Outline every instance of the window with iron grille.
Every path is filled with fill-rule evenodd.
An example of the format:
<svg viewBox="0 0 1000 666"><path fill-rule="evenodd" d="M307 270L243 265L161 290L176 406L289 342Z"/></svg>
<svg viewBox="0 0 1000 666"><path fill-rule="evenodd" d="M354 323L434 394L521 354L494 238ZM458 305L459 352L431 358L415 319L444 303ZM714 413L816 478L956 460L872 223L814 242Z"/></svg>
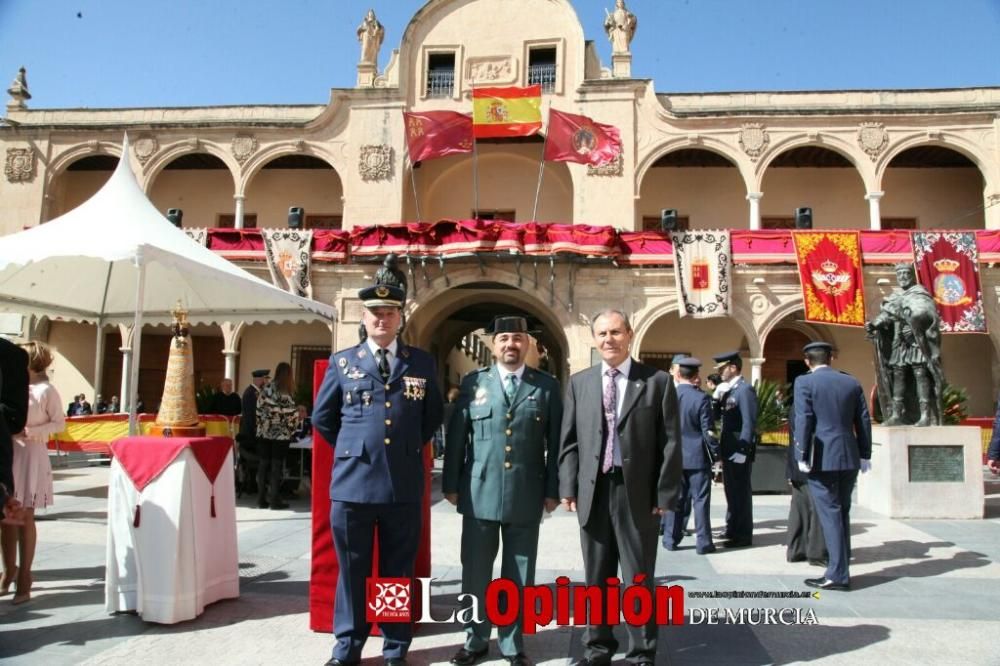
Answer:
<svg viewBox="0 0 1000 666"><path fill-rule="evenodd" d="M528 85L541 85L542 92L554 92L555 88L557 71L557 52L555 47L529 48L528 81Z"/></svg>
<svg viewBox="0 0 1000 666"><path fill-rule="evenodd" d="M426 95L429 98L449 98L453 96L454 90L455 68L455 52L446 53L432 53L428 55Z"/></svg>

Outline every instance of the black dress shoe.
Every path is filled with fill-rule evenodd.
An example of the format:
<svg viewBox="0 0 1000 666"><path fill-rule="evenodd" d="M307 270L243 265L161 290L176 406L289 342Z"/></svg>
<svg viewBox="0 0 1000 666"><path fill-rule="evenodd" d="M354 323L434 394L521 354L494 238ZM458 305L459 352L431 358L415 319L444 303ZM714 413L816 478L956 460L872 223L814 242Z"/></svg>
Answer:
<svg viewBox="0 0 1000 666"><path fill-rule="evenodd" d="M739 548L748 547L752 545L752 541L748 539L729 539L723 542L723 546L727 548Z"/></svg>
<svg viewBox="0 0 1000 666"><path fill-rule="evenodd" d="M326 662L324 666L356 666L361 663L358 661L353 661L341 660L336 658L332 658Z"/></svg>
<svg viewBox="0 0 1000 666"><path fill-rule="evenodd" d="M269 502L265 499L258 499L258 500L257 504L258 508L265 509L269 507Z"/></svg>
<svg viewBox="0 0 1000 666"><path fill-rule="evenodd" d="M480 651L469 651L463 647L457 651L449 662L458 666L471 666L486 656L488 652L488 647Z"/></svg>
<svg viewBox="0 0 1000 666"><path fill-rule="evenodd" d="M713 545L702 548L696 549L697 554L702 555L713 553L718 549Z"/></svg>
<svg viewBox="0 0 1000 666"><path fill-rule="evenodd" d="M834 582L824 577L819 578L805 580L805 585L822 590L829 590L846 591L850 589L849 584L843 584Z"/></svg>
<svg viewBox="0 0 1000 666"><path fill-rule="evenodd" d="M522 653L517 654L512 656L503 656L512 666L531 666L532 662L528 659L526 655Z"/></svg>
<svg viewBox="0 0 1000 666"><path fill-rule="evenodd" d="M806 561L807 558L804 556L796 556L794 557L786 557L786 561L790 563L795 563L799 562Z"/></svg>
<svg viewBox="0 0 1000 666"><path fill-rule="evenodd" d="M820 559L810 559L809 562L810 565L824 567L824 568L828 566L828 560Z"/></svg>
<svg viewBox="0 0 1000 666"><path fill-rule="evenodd" d="M388 658L384 660L385 666L407 666L407 662L405 658L399 657L393 658Z"/></svg>
<svg viewBox="0 0 1000 666"><path fill-rule="evenodd" d="M270 503L270 508L274 510L281 510L286 509L290 506L287 503L279 499Z"/></svg>

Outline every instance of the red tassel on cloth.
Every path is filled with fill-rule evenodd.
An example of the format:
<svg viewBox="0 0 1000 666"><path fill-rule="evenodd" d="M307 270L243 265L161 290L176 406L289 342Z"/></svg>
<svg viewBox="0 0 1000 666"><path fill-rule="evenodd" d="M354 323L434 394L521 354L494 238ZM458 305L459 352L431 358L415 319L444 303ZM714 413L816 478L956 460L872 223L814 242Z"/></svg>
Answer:
<svg viewBox="0 0 1000 666"><path fill-rule="evenodd" d="M216 513L215 500L214 489L211 497L210 504L210 514L212 518L216 518Z"/></svg>
<svg viewBox="0 0 1000 666"><path fill-rule="evenodd" d="M137 528L140 526L140 506L138 503L135 508L133 526Z"/></svg>

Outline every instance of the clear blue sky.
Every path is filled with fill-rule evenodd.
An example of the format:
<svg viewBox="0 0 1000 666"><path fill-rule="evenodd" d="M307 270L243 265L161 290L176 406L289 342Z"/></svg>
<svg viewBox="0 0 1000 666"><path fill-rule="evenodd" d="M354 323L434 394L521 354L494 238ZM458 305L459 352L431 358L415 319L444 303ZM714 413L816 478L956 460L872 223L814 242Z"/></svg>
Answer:
<svg viewBox="0 0 1000 666"><path fill-rule="evenodd" d="M352 87L359 51L354 32L366 10L372 6L387 29L380 62L384 65L410 19L425 0L0 0L0 83L4 92L21 65L27 66L32 108L172 106L243 104L326 103L331 87ZM657 92L752 90L792 90L1000 86L1000 0L628 0L627 4L640 19L634 47L633 76L654 79ZM611 51L601 26L605 7L613 7L613 0L577 0L573 2L587 38L595 40L606 65Z"/></svg>

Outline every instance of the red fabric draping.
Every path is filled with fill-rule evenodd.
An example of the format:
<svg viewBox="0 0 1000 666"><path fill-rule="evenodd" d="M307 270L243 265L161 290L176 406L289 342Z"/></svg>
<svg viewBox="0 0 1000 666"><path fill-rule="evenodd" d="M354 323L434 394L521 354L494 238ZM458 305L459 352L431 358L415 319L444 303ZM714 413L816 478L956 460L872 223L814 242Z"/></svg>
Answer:
<svg viewBox="0 0 1000 666"><path fill-rule="evenodd" d="M810 322L856 326L863 326L865 317L863 279L859 232L797 231L793 233L805 310L805 319Z"/></svg>
<svg viewBox="0 0 1000 666"><path fill-rule="evenodd" d="M327 444L318 431L313 429L314 442L312 457L312 549L309 604L310 610L310 630L332 633L335 591L339 572L339 566L334 548L329 522L330 510L329 486L331 481L333 460L331 446ZM429 577L431 569L430 548L431 544L430 519L430 505L431 489L430 476L433 463L431 446L424 446L425 488L422 503L422 526L414 572L415 577ZM328 366L328 360L317 360L314 365L313 389L315 398ZM373 575L377 575L378 545L377 538L373 555ZM419 617L419 596L413 596L413 616Z"/></svg>
<svg viewBox="0 0 1000 666"><path fill-rule="evenodd" d="M260 229L239 229L220 228L208 230L207 247L229 260L264 260L265 256L264 240ZM337 262L346 261L348 254L350 234L346 231L330 229L318 229L313 231L312 252L314 260Z"/></svg>
<svg viewBox="0 0 1000 666"><path fill-rule="evenodd" d="M140 492L153 480L160 475L173 460L186 448L190 449L211 483L215 481L224 461L232 446L232 440L225 437L197 437L199 438L137 436L121 438L111 445L111 450L126 473Z"/></svg>
<svg viewBox="0 0 1000 666"><path fill-rule="evenodd" d="M914 249L914 263L919 281L932 295L941 318L941 332L946 333L987 333L987 326L979 272L977 243L973 231L927 232L912 233L912 242Z"/></svg>
<svg viewBox="0 0 1000 666"><path fill-rule="evenodd" d="M674 251L669 235L656 231L628 232L618 232L618 240L621 257L620 262L624 265L672 265L674 261Z"/></svg>

